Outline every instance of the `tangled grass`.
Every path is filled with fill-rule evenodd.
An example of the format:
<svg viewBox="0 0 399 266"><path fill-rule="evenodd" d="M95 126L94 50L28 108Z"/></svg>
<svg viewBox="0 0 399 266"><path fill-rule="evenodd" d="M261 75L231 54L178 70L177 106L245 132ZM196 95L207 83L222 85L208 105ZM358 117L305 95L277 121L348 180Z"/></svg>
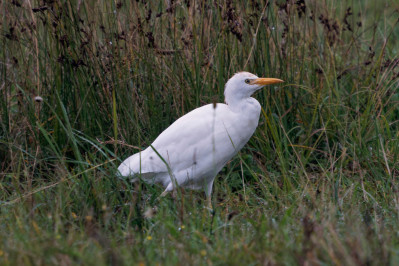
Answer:
<svg viewBox="0 0 399 266"><path fill-rule="evenodd" d="M399 1L276 0L272 1L147 1L13 0L1 2L0 73L1 109L0 120L0 263L6 265L37 264L150 264L361 264L397 264L399 259L399 182L399 27ZM134 184L115 178L116 167L122 159L150 144L158 134L180 116L206 103L223 100L224 84L233 73L243 70L285 80L284 85L263 90L255 96L263 107L259 128L244 149L222 171L215 182L214 200L215 214L210 214L204 207L203 193L179 190L176 196L157 200L162 188L141 184Z"/></svg>

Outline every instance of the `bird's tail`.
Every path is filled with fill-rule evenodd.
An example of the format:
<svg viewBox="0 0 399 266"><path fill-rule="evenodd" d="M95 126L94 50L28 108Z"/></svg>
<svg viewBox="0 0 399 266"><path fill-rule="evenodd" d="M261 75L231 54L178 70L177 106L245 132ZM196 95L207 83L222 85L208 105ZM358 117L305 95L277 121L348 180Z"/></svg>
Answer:
<svg viewBox="0 0 399 266"><path fill-rule="evenodd" d="M130 178L130 181L133 182L140 180L142 180L147 183L155 183L157 182L155 178L154 177L158 174L154 172L148 172L142 167L142 163L140 159L140 153L137 153L124 160L118 168L118 172L117 174L119 178L126 178L126 177Z"/></svg>

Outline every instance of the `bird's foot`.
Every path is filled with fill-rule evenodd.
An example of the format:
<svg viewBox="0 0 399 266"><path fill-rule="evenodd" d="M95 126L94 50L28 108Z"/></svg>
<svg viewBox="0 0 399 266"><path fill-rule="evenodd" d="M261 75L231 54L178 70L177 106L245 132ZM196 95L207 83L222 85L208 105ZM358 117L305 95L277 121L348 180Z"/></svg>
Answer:
<svg viewBox="0 0 399 266"><path fill-rule="evenodd" d="M162 194L158 196L156 200L159 201L166 196L166 195L170 192L166 190L162 193L160 193Z"/></svg>
<svg viewBox="0 0 399 266"><path fill-rule="evenodd" d="M162 193L161 194L159 197L164 197L170 192L166 190Z"/></svg>

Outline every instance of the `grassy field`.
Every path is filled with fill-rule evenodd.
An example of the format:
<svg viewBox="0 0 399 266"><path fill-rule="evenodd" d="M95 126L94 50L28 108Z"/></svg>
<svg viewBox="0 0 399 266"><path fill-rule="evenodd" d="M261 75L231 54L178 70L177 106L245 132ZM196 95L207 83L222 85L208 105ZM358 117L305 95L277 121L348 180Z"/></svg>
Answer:
<svg viewBox="0 0 399 266"><path fill-rule="evenodd" d="M399 0L352 0L196 1L192 0L154 1L7 0L0 2L0 256L0 265L201 265L399 265ZM149 145L159 133L179 117L204 104L223 100L224 83L236 72L242 70L287 81L281 85L268 87L255 95L263 107L259 127L247 145L220 173L215 181L213 197L214 214L204 209L205 193L179 190L177 194L158 200L162 187L130 183L115 177L116 168L123 159Z"/></svg>

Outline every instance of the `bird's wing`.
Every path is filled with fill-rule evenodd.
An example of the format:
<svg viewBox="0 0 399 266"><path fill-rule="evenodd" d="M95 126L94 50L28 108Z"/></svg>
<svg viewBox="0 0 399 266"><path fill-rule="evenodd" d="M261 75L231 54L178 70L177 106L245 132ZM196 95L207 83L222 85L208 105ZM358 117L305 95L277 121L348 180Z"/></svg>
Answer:
<svg viewBox="0 0 399 266"><path fill-rule="evenodd" d="M157 152L153 151L153 155L161 155L174 171L185 170L194 166L198 169L207 169L225 162L231 158L248 140L253 131L248 138L242 136L242 132L237 132L239 121L237 121L237 114L231 112L228 106L224 104L217 104L216 108L211 104L194 110L177 120L169 127L154 141L152 145Z"/></svg>

